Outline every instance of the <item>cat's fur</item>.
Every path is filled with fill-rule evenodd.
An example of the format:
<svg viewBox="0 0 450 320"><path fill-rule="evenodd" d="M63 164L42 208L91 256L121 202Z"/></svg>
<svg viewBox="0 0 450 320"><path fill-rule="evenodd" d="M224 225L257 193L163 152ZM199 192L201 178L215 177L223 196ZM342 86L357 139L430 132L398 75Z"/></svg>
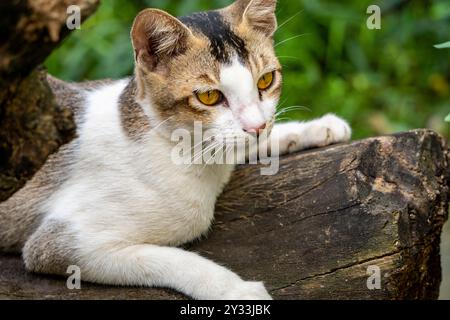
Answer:
<svg viewBox="0 0 450 320"><path fill-rule="evenodd" d="M273 49L273 35L276 30L275 8L276 0L239 0L227 8L177 19L162 11L154 9L143 10L136 19L131 33L136 59L136 72L133 78L105 83L67 84L50 77L49 81L62 105L73 107L78 127L78 138L53 155L31 181L11 198L0 204L0 249L4 251L21 251L28 271L65 275L68 265L78 265L81 269L83 280L106 284L160 286L173 288L196 299L271 299L262 283L245 281L229 270L196 254L175 247L200 237L209 230L213 217L215 202L233 171L234 165L175 165L170 157L174 144L170 139L170 132L179 127L192 130L193 121L201 121L206 128L214 128L233 136L246 136L245 130L267 125L270 131L281 89L281 69ZM274 125L272 135L279 144L282 153L344 141L350 139L350 127L332 114L311 122ZM223 105L207 108L197 100L193 92L218 87L227 98ZM271 71L275 71L275 82L267 91L259 92L255 84L261 75Z"/></svg>

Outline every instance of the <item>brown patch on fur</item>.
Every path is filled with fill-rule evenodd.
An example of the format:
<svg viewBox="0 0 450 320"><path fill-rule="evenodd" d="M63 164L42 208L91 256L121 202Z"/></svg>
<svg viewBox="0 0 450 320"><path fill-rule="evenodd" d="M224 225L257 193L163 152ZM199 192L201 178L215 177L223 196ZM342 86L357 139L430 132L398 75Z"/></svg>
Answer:
<svg viewBox="0 0 450 320"><path fill-rule="evenodd" d="M234 21L234 24L237 24L241 22L241 19L243 15L243 13L248 6L249 4L252 0L237 0L232 4L228 7L224 9L230 12L232 16L236 18Z"/></svg>
<svg viewBox="0 0 450 320"><path fill-rule="evenodd" d="M73 244L76 243L75 237L69 233L67 228L63 223L56 221L46 221L46 223L39 227L26 243L23 249L23 259L27 270L32 272L59 275L66 275L66 271L68 266L76 264Z"/></svg>
<svg viewBox="0 0 450 320"><path fill-rule="evenodd" d="M270 89L268 92L269 95L273 97L274 96L280 96L282 91L282 83L280 80L278 83L271 88Z"/></svg>
<svg viewBox="0 0 450 320"><path fill-rule="evenodd" d="M121 95L119 101L119 107L122 127L128 137L133 140L137 141L145 134L150 131L151 127L149 120L147 116L141 106L136 102L137 92L137 87L134 79L131 79L129 83L124 90Z"/></svg>
<svg viewBox="0 0 450 320"><path fill-rule="evenodd" d="M253 0L247 7L244 12L243 24L252 29L268 37L272 37L275 32L277 28L277 22L275 14L277 0Z"/></svg>
<svg viewBox="0 0 450 320"><path fill-rule="evenodd" d="M198 39L184 54L176 57L165 65L166 74L162 75L158 73L146 72L140 69L138 64L136 75L137 91L140 97L146 102L152 105L160 121L167 120L166 125L172 128L183 128L190 129L193 125L194 121L200 121L204 123L211 123L214 118L214 108L203 110L194 107L192 99L195 99L193 95L196 85L209 85L216 84L219 77L219 64L210 56L206 39Z"/></svg>
<svg viewBox="0 0 450 320"><path fill-rule="evenodd" d="M55 96L56 101L58 105L61 109L67 109L72 110L77 124L81 119L81 105L83 104L84 96L81 90L80 90L74 85L55 78L49 75L48 74L47 80Z"/></svg>
<svg viewBox="0 0 450 320"><path fill-rule="evenodd" d="M214 85L217 84L218 80L214 80L207 74L203 74L198 77L198 81L199 80L210 85Z"/></svg>

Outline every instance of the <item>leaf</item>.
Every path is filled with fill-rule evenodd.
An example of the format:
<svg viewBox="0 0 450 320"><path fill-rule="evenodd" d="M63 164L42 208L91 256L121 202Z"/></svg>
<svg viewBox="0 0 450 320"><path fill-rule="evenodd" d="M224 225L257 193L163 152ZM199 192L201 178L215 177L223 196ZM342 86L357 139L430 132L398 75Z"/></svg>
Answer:
<svg viewBox="0 0 450 320"><path fill-rule="evenodd" d="M443 43L435 45L433 46L438 49L450 48L450 41L448 41Z"/></svg>
<svg viewBox="0 0 450 320"><path fill-rule="evenodd" d="M450 115L449 113L445 119L446 122L450 122Z"/></svg>

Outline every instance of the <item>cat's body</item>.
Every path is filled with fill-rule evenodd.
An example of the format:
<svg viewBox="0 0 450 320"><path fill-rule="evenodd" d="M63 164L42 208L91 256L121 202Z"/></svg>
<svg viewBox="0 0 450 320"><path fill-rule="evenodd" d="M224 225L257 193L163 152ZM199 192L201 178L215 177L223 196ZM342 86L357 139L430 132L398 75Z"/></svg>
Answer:
<svg viewBox="0 0 450 320"><path fill-rule="evenodd" d="M278 60L274 56L271 36L277 27L274 20L275 0L238 0L233 6L219 11L194 15L180 19L185 24L158 10L146 10L136 19L132 34L137 60L136 77L99 84L69 85L49 77L50 84L63 105L72 105L77 121L78 137L49 159L46 164L25 187L8 200L0 204L0 251L22 251L26 267L30 271L64 275L69 265L80 266L83 280L109 284L160 286L170 287L198 299L265 299L270 298L262 283L244 281L232 272L195 254L174 247L198 238L209 230L213 218L215 201L228 181L234 168L234 164L194 165L175 165L171 156L175 143L170 138L170 131L180 127L191 131L193 121L201 121L209 128L218 128L234 136L271 129L281 83ZM282 153L348 140L350 136L350 127L334 115L310 122L275 125L272 134ZM202 91L207 91L206 99L221 97L212 107L208 104L202 105ZM260 87L261 74L269 85Z"/></svg>

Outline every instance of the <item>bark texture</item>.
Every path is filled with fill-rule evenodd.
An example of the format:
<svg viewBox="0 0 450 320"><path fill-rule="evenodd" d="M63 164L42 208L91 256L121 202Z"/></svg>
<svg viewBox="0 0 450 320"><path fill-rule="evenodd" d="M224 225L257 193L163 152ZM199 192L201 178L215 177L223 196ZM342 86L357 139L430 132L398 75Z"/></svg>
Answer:
<svg viewBox="0 0 450 320"><path fill-rule="evenodd" d="M69 109L57 104L47 83L45 72L39 66L70 31L66 26L67 10L68 5L78 5L81 10L82 20L94 12L98 4L98 0L1 0L0 5L0 201L5 200L24 185L42 165L50 154L58 150L59 146L71 140L75 133L75 128L72 113Z"/></svg>
<svg viewBox="0 0 450 320"><path fill-rule="evenodd" d="M217 203L215 227L207 238L186 247L231 268L246 279L264 281L275 299L437 299L441 277L439 247L441 230L448 213L450 175L448 150L444 140L434 132L427 130L417 130L390 136L372 138L347 144L293 154L282 159L279 174L272 176L261 176L259 166L241 166ZM64 279L26 274L19 256L0 256L0 298L31 298L104 299L108 298L147 299L182 299L181 295L168 290L140 288L116 288L83 283L81 290L67 290ZM379 267L381 275L381 289L369 290L367 285L369 265Z"/></svg>

